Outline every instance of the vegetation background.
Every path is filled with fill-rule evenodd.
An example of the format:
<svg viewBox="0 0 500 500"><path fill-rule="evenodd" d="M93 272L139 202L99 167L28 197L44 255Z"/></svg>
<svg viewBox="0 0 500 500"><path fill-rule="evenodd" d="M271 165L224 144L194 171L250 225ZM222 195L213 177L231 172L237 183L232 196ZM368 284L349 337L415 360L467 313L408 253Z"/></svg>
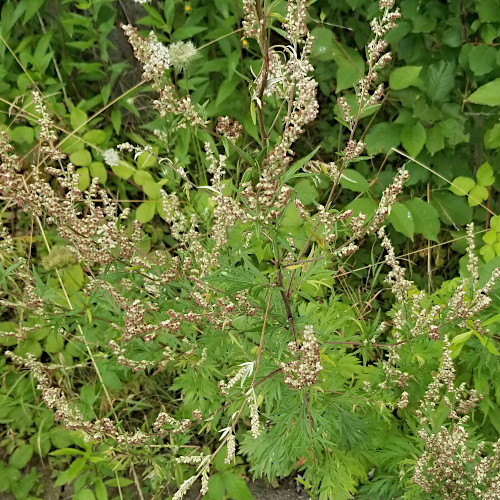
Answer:
<svg viewBox="0 0 500 500"><path fill-rule="evenodd" d="M0 493L17 499L174 498L193 478L208 481L208 499L253 498L244 480L261 476L274 485L292 475L313 498L494 498L500 488L498 436L500 432L499 297L495 281L500 263L500 159L500 2L496 0L401 0L401 17L385 37L393 59L378 71L378 81L387 82L385 96L360 112L355 138L365 144L363 155L348 161L335 178L328 166L345 158L350 131L338 97L357 111L356 83L369 71L366 46L373 36L369 21L383 14L375 0L308 1L307 26L315 41L309 57L320 111L295 144L292 165L279 175L279 186L293 190L273 224L268 215L251 223L220 218L221 198L244 200L244 183L258 184L269 153L284 135L282 119L289 102L278 94L267 97L262 118L255 95L263 60L262 41L245 35L241 27L248 3L234 0L129 2L112 0L3 0L0 13L0 130L5 133L2 145L0 276ZM147 81L120 24L134 25L145 38L151 30L165 47L196 48L191 61L169 67L168 80L175 86L177 103L187 96L206 125L192 128L192 116L170 109L161 117L151 101L158 98L154 81ZM73 188L94 195L94 204L72 198L85 217L102 207L121 246L108 261L77 246L75 237L61 231L64 216L42 198L65 200ZM411 283L399 297L392 283L401 278L397 265L383 258L391 249L368 227L403 166L410 177L392 202L384 223L393 248ZM294 48L297 59L307 52L301 42L291 43L286 34L287 1L263 2L268 46ZM356 240L356 253L338 252L327 240L327 227L317 230L319 207L331 201L336 213L366 214L366 222L358 236L351 218L335 220L335 237L346 246ZM305 360L294 366L292 329L296 345L320 351L321 370L303 388L288 387ZM242 136L234 141L217 131L217 118L227 116L241 124ZM148 327L169 321L153 343L123 337L148 335ZM13 193L9 175L15 163L27 191ZM110 217L105 192L119 213L130 210L130 218ZM200 267L200 259L217 254L219 266ZM213 220L232 229L217 241ZM47 389L55 388L59 402L47 406ZM47 143L45 118L50 118L55 138ZM29 198L37 181L51 190ZM117 152L116 145L128 142L134 147ZM38 90L46 107L36 100L31 91ZM69 161L79 176L74 186ZM270 133L264 142L260 119ZM78 413L79 427L67 424ZM306 337L311 324L317 337ZM176 275L173 262L185 267ZM125 254L130 242L134 258ZM198 280L191 269L202 269ZM338 187L330 200L332 183Z"/></svg>

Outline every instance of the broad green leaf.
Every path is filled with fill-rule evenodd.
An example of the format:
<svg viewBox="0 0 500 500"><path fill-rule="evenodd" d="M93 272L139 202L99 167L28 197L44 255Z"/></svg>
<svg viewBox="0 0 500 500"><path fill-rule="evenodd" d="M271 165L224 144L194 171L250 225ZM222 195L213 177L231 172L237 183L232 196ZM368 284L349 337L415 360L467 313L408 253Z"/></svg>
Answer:
<svg viewBox="0 0 500 500"><path fill-rule="evenodd" d="M363 75L362 71L354 64L350 61L345 59L341 59L338 63L338 67L336 76L337 78L337 82L336 91L339 92L343 90L353 88Z"/></svg>
<svg viewBox="0 0 500 500"><path fill-rule="evenodd" d="M69 483L75 479L84 469L86 465L86 457L81 457L74 460L66 471L59 473L57 478L53 486L61 486Z"/></svg>
<svg viewBox="0 0 500 500"><path fill-rule="evenodd" d="M122 114L120 110L118 109L114 109L111 113L111 122L113 126L113 128L116 134L119 135L121 127L122 118Z"/></svg>
<svg viewBox="0 0 500 500"><path fill-rule="evenodd" d="M226 488L226 492L229 497L240 500L253 500L253 496L248 487L244 479L240 476L236 474L231 472L224 473L224 483Z"/></svg>
<svg viewBox="0 0 500 500"><path fill-rule="evenodd" d="M498 78L480 87L473 93L469 96L468 101L477 104L481 104L491 106L496 106L500 105L500 78Z"/></svg>
<svg viewBox="0 0 500 500"><path fill-rule="evenodd" d="M298 199L305 205L309 205L314 203L318 198L318 192L315 187L313 183L308 179L301 179L295 184L294 189L296 190Z"/></svg>
<svg viewBox="0 0 500 500"><path fill-rule="evenodd" d="M96 498L92 490L86 488L77 492L73 497L74 500L96 500Z"/></svg>
<svg viewBox="0 0 500 500"><path fill-rule="evenodd" d="M379 123L370 128L365 138L366 148L367 151L371 156L379 153L388 153L391 149L399 146L401 141L401 125L394 123Z"/></svg>
<svg viewBox="0 0 500 500"><path fill-rule="evenodd" d="M488 187L492 185L495 181L495 177L493 171L493 169L489 162L484 162L478 169L476 174L477 182L480 186Z"/></svg>
<svg viewBox="0 0 500 500"><path fill-rule="evenodd" d="M426 238L433 241L438 241L438 235L440 228L439 214L433 206L418 198L414 198L406 202L403 203L411 213L414 223L414 230L416 234L421 234Z"/></svg>
<svg viewBox="0 0 500 500"><path fill-rule="evenodd" d="M101 162L92 162L89 167L90 174L92 178L99 178L99 180L101 184L105 184L107 180L107 171L105 165Z"/></svg>
<svg viewBox="0 0 500 500"><path fill-rule="evenodd" d="M485 148L490 149L495 149L500 147L500 123L496 123L493 127L486 130L484 137L484 144Z"/></svg>
<svg viewBox="0 0 500 500"><path fill-rule="evenodd" d="M366 192L369 188L369 184L365 177L361 174L355 170L351 169L344 169L341 175L339 182L342 187L350 190L356 192Z"/></svg>
<svg viewBox="0 0 500 500"><path fill-rule="evenodd" d="M8 464L9 466L19 470L23 469L27 465L31 458L33 454L33 449L32 445L26 444L16 447L12 454L9 458Z"/></svg>
<svg viewBox="0 0 500 500"><path fill-rule="evenodd" d="M70 116L70 122L73 129L77 129L78 128L85 123L88 117L87 116L86 112L79 108L76 107L71 111Z"/></svg>
<svg viewBox="0 0 500 500"><path fill-rule="evenodd" d="M425 87L424 85L425 92L429 98L433 101L441 102L446 100L447 97L455 85L455 78L456 68L453 63L448 63L441 59L440 61L429 66L424 79Z"/></svg>
<svg viewBox="0 0 500 500"><path fill-rule="evenodd" d="M311 31L311 35L314 36L314 41L313 50L310 56L320 61L329 61L333 59L337 51L336 50L337 46L334 42L333 33L331 29L318 27Z"/></svg>
<svg viewBox="0 0 500 500"><path fill-rule="evenodd" d="M453 182L449 188L453 193L459 196L465 196L473 189L476 184L474 180L468 177L459 176L453 180Z"/></svg>
<svg viewBox="0 0 500 500"><path fill-rule="evenodd" d="M144 224L152 220L155 214L156 210L156 203L151 201L152 202L144 202L140 204L137 208L136 213L136 219L140 221L140 222Z"/></svg>
<svg viewBox="0 0 500 500"><path fill-rule="evenodd" d="M143 188L144 192L148 197L149 199L156 200L161 200L161 190L162 184L154 181L148 180L146 180L143 184Z"/></svg>
<svg viewBox="0 0 500 500"><path fill-rule="evenodd" d="M71 154L69 158L72 163L76 166L79 166L86 167L90 165L92 161L92 157L89 151L85 149L82 150L78 151L77 151Z"/></svg>
<svg viewBox="0 0 500 500"><path fill-rule="evenodd" d="M497 242L497 233L496 231L492 229L483 234L482 239L486 244L493 245Z"/></svg>
<svg viewBox="0 0 500 500"><path fill-rule="evenodd" d="M346 209L352 210L355 215L362 213L366 215L367 219L371 218L374 214L376 210L377 206L370 198L362 197L363 198L358 198L349 203L346 207Z"/></svg>
<svg viewBox="0 0 500 500"><path fill-rule="evenodd" d="M487 263L493 260L496 256L495 248L491 245L484 245L484 246L480 248L479 252L480 254L483 258L486 263Z"/></svg>
<svg viewBox="0 0 500 500"><path fill-rule="evenodd" d="M389 77L389 85L391 89L396 90L401 90L409 87L416 83L423 67L419 66L405 66L394 69Z"/></svg>
<svg viewBox="0 0 500 500"><path fill-rule="evenodd" d="M468 202L470 206L476 206L480 204L484 201L488 199L489 194L487 188L479 185L475 185L468 194Z"/></svg>
<svg viewBox="0 0 500 500"><path fill-rule="evenodd" d="M90 184L90 177L89 170L87 167L84 167L76 169L75 174L79 175L78 183L78 187L80 191L84 191Z"/></svg>
<svg viewBox="0 0 500 500"><path fill-rule="evenodd" d="M153 182L154 183L155 182L153 177L151 173L145 170L137 170L134 174L134 182L141 186L147 181Z"/></svg>
<svg viewBox="0 0 500 500"><path fill-rule="evenodd" d="M404 125L401 133L401 137L402 145L411 156L416 157L420 153L424 146L426 141L426 131L424 127L419 123L413 125Z"/></svg>
<svg viewBox="0 0 500 500"><path fill-rule="evenodd" d="M445 146L445 136L442 129L438 127L439 123L426 131L426 142L425 144L426 148L432 155L439 151L443 150Z"/></svg>
<svg viewBox="0 0 500 500"><path fill-rule="evenodd" d="M109 389L114 389L119 390L122 388L122 384L118 375L114 368L113 363L106 360L96 360L96 364L102 378L103 384Z"/></svg>
<svg viewBox="0 0 500 500"><path fill-rule="evenodd" d="M494 47L484 44L478 44L480 45L475 45L470 49L469 56L469 65L473 73L477 76L481 76L486 74L493 70L496 66L496 51Z"/></svg>
<svg viewBox="0 0 500 500"><path fill-rule="evenodd" d="M94 483L95 487L95 492L97 500L108 500L108 496L106 487L104 484L103 480L100 478L96 478Z"/></svg>
<svg viewBox="0 0 500 500"><path fill-rule="evenodd" d="M500 232L500 216L498 215L494 216L490 219L490 227L496 231L496 232Z"/></svg>
<svg viewBox="0 0 500 500"><path fill-rule="evenodd" d="M95 145L99 145L103 143L106 139L107 135L105 131L97 129L96 129L86 132L83 136L83 140L91 144Z"/></svg>
<svg viewBox="0 0 500 500"><path fill-rule="evenodd" d="M112 171L119 177L122 179L126 180L130 178L134 173L135 172L135 168L129 163L123 160L120 160L118 165L116 166L111 166Z"/></svg>
<svg viewBox="0 0 500 500"><path fill-rule="evenodd" d="M225 489L223 475L220 473L215 473L210 476L208 484L208 492L206 496L207 500L219 500L224 498Z"/></svg>
<svg viewBox="0 0 500 500"><path fill-rule="evenodd" d="M482 22L495 22L500 21L500 0L477 0L475 7L477 14L478 12L479 17Z"/></svg>
<svg viewBox="0 0 500 500"><path fill-rule="evenodd" d="M412 215L410 211L407 207L400 203L395 203L391 208L388 220L394 228L397 231L403 234L412 239L414 234L414 223Z"/></svg>
<svg viewBox="0 0 500 500"><path fill-rule="evenodd" d="M141 169L145 169L150 167L156 165L157 161L155 156L148 152L143 152L137 157L136 162L138 168Z"/></svg>

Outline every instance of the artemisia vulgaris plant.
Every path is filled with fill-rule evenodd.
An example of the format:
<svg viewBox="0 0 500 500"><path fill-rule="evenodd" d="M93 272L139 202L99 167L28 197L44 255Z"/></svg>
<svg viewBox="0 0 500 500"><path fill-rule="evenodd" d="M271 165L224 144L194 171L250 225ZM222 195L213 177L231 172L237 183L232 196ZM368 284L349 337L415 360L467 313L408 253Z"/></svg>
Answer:
<svg viewBox="0 0 500 500"><path fill-rule="evenodd" d="M32 328L49 328L72 349L54 359L16 352L14 346L3 352L13 369L29 370L43 401L66 428L80 432L87 441L109 443L109 460L140 466L143 488L157 498L166 489L178 500L194 485L202 495L220 499L220 479L214 480L216 456L223 454L227 467L243 456L252 475L273 481L294 473L312 496L323 499L362 498L430 498L499 498L499 442L471 443L468 418L482 396L462 383L457 385L450 343L459 333L473 329L482 340L492 341L480 320L499 272L480 288L471 226L469 230L469 277L457 283L446 300L415 289L396 255L383 223L403 189L409 173L402 167L379 199L375 213L367 214L336 206L343 173L364 155L360 122L366 109L381 104L385 91L378 74L392 61L385 37L401 15L393 0L379 0L380 16L370 22L373 38L367 45L365 74L355 85L355 107L342 95L338 99L346 140L334 161L320 161L315 152L296 160L294 146L318 115L317 87L310 59L314 43L308 27L308 1L287 0L284 15L266 0L243 0L241 35L261 56L248 88L251 115L259 137L250 141L242 124L229 115L208 120L202 107L174 85L174 76L207 55L191 42L162 43L154 31L144 36L132 25L121 26L142 68L142 77L154 91L153 107L165 122L192 129L210 183L201 187L193 173L148 147L127 142L102 152L105 163L113 168L129 155L154 154L165 167L159 174L174 176L185 189L160 191L160 215L176 244L166 248L143 252L141 224L95 179L81 192L75 168L61 149L61 138L40 92L32 91L41 142L36 160L29 164L16 155L5 134L1 136L1 197L33 217L34 231L41 236L43 260L20 262L0 303L15 317L19 328L7 334L22 341ZM363 243L373 245L384 255L392 304L388 310L363 314L340 278ZM298 178L326 185L318 201L308 202L296 194ZM96 398L89 412L77 399L81 381L96 385ZM4 226L1 254L5 266L16 252L13 236ZM205 206L195 208L188 197L196 189L209 193ZM228 171L236 164L241 175L231 180ZM269 34L278 31L279 43ZM163 141L163 130L154 131Z"/></svg>

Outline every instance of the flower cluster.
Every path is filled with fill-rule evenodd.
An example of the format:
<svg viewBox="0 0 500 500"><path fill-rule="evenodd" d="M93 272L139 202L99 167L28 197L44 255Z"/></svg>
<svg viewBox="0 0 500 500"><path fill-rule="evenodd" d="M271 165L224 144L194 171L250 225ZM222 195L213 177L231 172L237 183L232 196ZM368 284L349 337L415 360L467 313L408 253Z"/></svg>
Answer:
<svg viewBox="0 0 500 500"><path fill-rule="evenodd" d="M297 343L291 341L288 345L288 349L292 355L296 359L288 363L278 362L279 366L284 375L284 383L294 389L301 389L315 384L319 373L322 369L320 358L320 348L318 343L312 326L308 325L304 327L302 338L302 345L299 347Z"/></svg>

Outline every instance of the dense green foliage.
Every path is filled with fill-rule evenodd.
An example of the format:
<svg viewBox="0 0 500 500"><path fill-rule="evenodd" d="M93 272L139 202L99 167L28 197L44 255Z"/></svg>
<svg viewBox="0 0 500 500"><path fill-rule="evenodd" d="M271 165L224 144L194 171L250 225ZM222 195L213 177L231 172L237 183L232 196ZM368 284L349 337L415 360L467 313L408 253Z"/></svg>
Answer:
<svg viewBox="0 0 500 500"><path fill-rule="evenodd" d="M500 266L499 172L500 122L500 3L490 0L401 0L398 27L387 32L393 59L378 70L378 79L369 83L368 98L382 81L389 82L382 99L365 104L355 83L373 71L367 46L372 37L369 20L383 15L374 0L315 1L308 7L307 26L315 41L310 55L302 33L294 42L287 30L287 2L157 1L140 5L112 0L4 0L0 13L0 129L9 140L1 140L0 347L0 490L20 499L48 498L54 488L77 500L117 498L169 498L193 476L208 482L208 499L253 498L244 479L260 476L272 483L293 474L314 499L493 498L499 489L500 302L496 268ZM152 30L169 51L170 67L146 80L119 23L135 25L144 38ZM305 131L281 157L278 148L287 132L284 119L298 120L313 100L297 105L307 94L307 74L317 81L318 118L304 122ZM260 82L269 46L281 52L284 61L310 61L313 68L294 81L288 72ZM244 4L259 4L266 28L259 39L243 34ZM348 156L349 139L366 143L363 153ZM348 123L339 96L354 110L355 124ZM190 51L189 41L197 48L187 63L174 49ZM384 224L391 243L376 231ZM394 246L399 263L390 258Z"/></svg>

